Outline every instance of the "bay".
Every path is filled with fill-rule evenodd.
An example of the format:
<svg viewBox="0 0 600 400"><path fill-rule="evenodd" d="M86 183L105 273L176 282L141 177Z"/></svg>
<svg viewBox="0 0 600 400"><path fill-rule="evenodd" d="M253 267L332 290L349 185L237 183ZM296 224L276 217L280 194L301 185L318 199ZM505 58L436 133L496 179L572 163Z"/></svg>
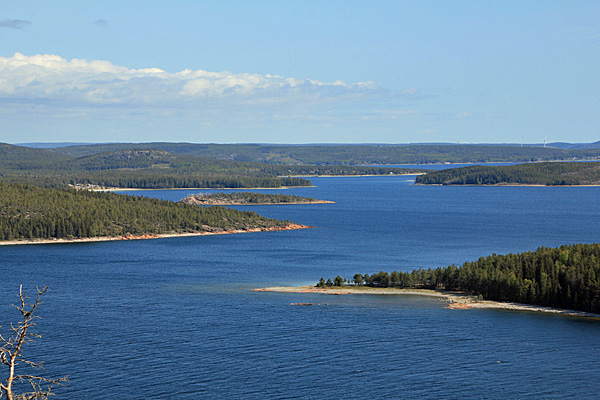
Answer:
<svg viewBox="0 0 600 400"><path fill-rule="evenodd" d="M252 292L252 288L274 285L314 284L321 277L350 277L354 274L444 266L492 254L535 250L539 246L598 242L600 235L598 216L600 188L490 187L444 187L414 186L411 176L312 178L315 187L260 192L294 194L337 202L333 204L240 207L267 216L316 226L307 230L121 242L0 247L0 320L3 325L17 316L8 304L15 301L20 283L30 293L36 285L50 287L38 326L43 338L26 349L33 358L46 359L47 375L69 374L72 382L57 391L59 399L163 399L366 398L533 399L596 398L600 366L600 321L524 312L489 310L448 310L439 300L412 296L337 296ZM176 201L200 190L132 192ZM314 306L293 306L298 302L313 302Z"/></svg>

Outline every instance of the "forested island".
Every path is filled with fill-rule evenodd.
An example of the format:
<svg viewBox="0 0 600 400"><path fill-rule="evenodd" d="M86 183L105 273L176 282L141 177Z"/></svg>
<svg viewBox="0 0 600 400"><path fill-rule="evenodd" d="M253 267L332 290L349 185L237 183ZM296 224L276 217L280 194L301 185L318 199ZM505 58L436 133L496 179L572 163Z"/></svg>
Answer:
<svg viewBox="0 0 600 400"><path fill-rule="evenodd" d="M533 163L508 166L473 166L435 171L431 171L424 175L416 176L415 184L444 185L533 185L556 186L600 185L600 162L545 162L543 163Z"/></svg>
<svg viewBox="0 0 600 400"><path fill-rule="evenodd" d="M267 194L252 192L234 192L230 193L201 193L188 196L180 201L187 204L207 206L214 205L272 205L295 204L316 204L335 203L331 201L320 200L312 198L293 195L275 194Z"/></svg>
<svg viewBox="0 0 600 400"><path fill-rule="evenodd" d="M325 281L322 277L316 287L340 286L349 285L388 288L442 289L448 291L462 291L476 295L483 299L507 302L512 302L588 312L600 315L600 244L575 244L552 248L542 247L532 252L503 255L493 255L471 262L466 262L460 267L453 265L443 268L415 270L411 272L380 272L373 275L356 273L351 279L345 279L340 276Z"/></svg>
<svg viewBox="0 0 600 400"><path fill-rule="evenodd" d="M151 189L178 188L276 188L310 186L311 182L298 176L334 175L338 176L357 175L390 175L422 172L420 170L379 167L349 166L277 165L252 162L204 158L192 155L176 154L160 149L134 147L100 153L78 156L67 154L51 149L37 149L5 144L0 144L0 181L13 183L30 184L51 188L68 187L85 188L89 187Z"/></svg>
<svg viewBox="0 0 600 400"><path fill-rule="evenodd" d="M120 195L112 193L85 191L76 191L68 189L49 189L28 185L0 183L0 241L31 240L79 239L105 237L118 237L133 238L141 236L152 237L167 234L214 233L237 231L279 230L304 228L304 226L293 224L286 220L282 221L266 218L250 211L241 211L218 206L210 207L198 207L186 204L144 197Z"/></svg>

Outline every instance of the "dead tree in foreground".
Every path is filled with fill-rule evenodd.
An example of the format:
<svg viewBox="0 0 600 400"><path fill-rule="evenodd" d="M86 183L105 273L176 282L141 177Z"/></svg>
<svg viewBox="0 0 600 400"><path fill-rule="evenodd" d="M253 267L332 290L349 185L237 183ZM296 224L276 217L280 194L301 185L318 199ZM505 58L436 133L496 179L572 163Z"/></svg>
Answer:
<svg viewBox="0 0 600 400"><path fill-rule="evenodd" d="M21 313L22 319L15 325L11 323L8 337L3 336L0 331L0 364L9 368L8 379L0 383L0 400L5 396L7 400L46 399L54 393L51 393L53 386L68 381L67 376L55 379L46 378L41 376L15 373L15 369L19 364L23 364L29 368L43 368L43 362L37 363L24 358L22 352L23 345L41 337L38 333L30 331L40 317L35 314L36 309L42 305L41 296L48 290L47 286L41 289L36 288L38 293L34 303L28 304L29 297L22 291L22 285L19 291L20 303L13 306ZM29 382L31 391L19 394L15 392L14 383Z"/></svg>

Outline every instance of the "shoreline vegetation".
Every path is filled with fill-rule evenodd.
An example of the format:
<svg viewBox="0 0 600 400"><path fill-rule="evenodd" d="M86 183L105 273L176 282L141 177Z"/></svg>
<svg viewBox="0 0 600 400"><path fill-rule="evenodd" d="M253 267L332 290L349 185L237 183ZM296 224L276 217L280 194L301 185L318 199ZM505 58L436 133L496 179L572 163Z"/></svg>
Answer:
<svg viewBox="0 0 600 400"><path fill-rule="evenodd" d="M297 229L305 227L287 220L278 220L264 217L252 211L244 211L220 206L202 207L170 201L140 196L131 196L106 192L96 192L84 190L58 189L51 189L28 185L8 184L0 182L0 242L17 244L22 243L56 243L60 241L98 241L164 237L171 235L234 233Z"/></svg>
<svg viewBox="0 0 600 400"><path fill-rule="evenodd" d="M414 186L454 186L477 187L487 186L492 187L535 187L558 188L569 188L592 187L599 187L600 183L596 184L584 184L562 185L556 185L534 184L524 184L508 183L486 184L459 184L453 185L437 184L433 184L415 183Z"/></svg>
<svg viewBox="0 0 600 400"><path fill-rule="evenodd" d="M63 238L41 239L24 239L4 241L0 241L0 246L21 245L63 244L74 243L86 243L116 241L143 240L169 238L182 237L219 235L230 234L265 232L310 229L315 227L304 225L291 223L285 226L263 227L242 229L230 230L219 230L195 232L170 233L156 234L157 233L135 235L129 234L118 236L85 237L81 238Z"/></svg>
<svg viewBox="0 0 600 400"><path fill-rule="evenodd" d="M371 275L357 273L351 279L342 278L339 274L334 280L321 278L314 288L304 288L300 291L314 292L335 290L339 293L380 290L399 293L403 290L433 293L455 294L460 293L462 298L469 301L455 302L454 308L472 308L484 303L487 307L501 307L494 303L507 304L527 305L527 309L560 309L566 312L600 314L600 243L566 245L556 248L541 247L532 252L480 257L477 261L465 262L460 266L452 265L444 268L426 269L422 268L411 271L378 272Z"/></svg>
<svg viewBox="0 0 600 400"><path fill-rule="evenodd" d="M523 164L507 166L472 166L431 171L424 175L416 176L415 185L446 185L469 186L540 186L563 187L600 186L600 162L544 162L540 163Z"/></svg>
<svg viewBox="0 0 600 400"><path fill-rule="evenodd" d="M510 302L495 301L478 299L477 296L458 291L448 291L440 289L398 288L383 288L360 286L352 286L330 287L320 288L312 286L286 287L282 286L259 288L252 290L258 292L305 293L332 295L412 295L432 297L438 298L442 301L447 302L446 308L458 310L473 309L499 309L517 311L539 312L600 319L600 314L550 307L541 306ZM294 305L306 305L321 304L323 303L291 303Z"/></svg>
<svg viewBox="0 0 600 400"><path fill-rule="evenodd" d="M299 196L278 194L267 194L252 192L233 192L231 193L201 193L188 196L179 201L182 203L201 206L228 205L242 206L245 205L286 205L309 204L333 204L334 202Z"/></svg>
<svg viewBox="0 0 600 400"><path fill-rule="evenodd" d="M183 188L179 187L157 188L134 188L112 187L104 187L100 186L90 187L84 187L80 184L78 189L74 184L71 188L78 190L86 190L98 192L114 192L145 191L154 191L177 190L216 190L212 187L199 187ZM292 186L270 187L250 187L246 188L234 187L230 187L216 188L219 190L275 190L305 188L315 187L312 185L308 185L306 186Z"/></svg>

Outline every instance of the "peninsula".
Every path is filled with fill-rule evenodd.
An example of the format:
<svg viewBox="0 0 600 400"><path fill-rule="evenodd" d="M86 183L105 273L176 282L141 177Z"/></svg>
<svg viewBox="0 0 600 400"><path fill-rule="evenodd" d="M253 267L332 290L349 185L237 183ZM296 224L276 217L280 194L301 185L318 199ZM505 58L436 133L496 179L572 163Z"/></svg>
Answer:
<svg viewBox="0 0 600 400"><path fill-rule="evenodd" d="M250 211L242 211L218 206L212 207L198 207L181 203L144 197L123 195L106 192L79 191L68 189L50 189L24 185L0 183L0 243L18 244L25 243L53 243L68 241L95 241L155 238L173 236L272 231L309 228L306 226L264 217Z"/></svg>
<svg viewBox="0 0 600 400"><path fill-rule="evenodd" d="M487 307L547 311L568 313L576 315L588 315L600 316L600 282L597 278L600 274L600 244L576 244L552 248L542 247L533 252L483 257L474 262L466 262L460 268L455 265L443 268L415 270L411 272L381 272L370 275L356 274L350 279L345 279L338 275L334 280L321 278L315 287L262 289L266 291L286 291L335 294L359 293L364 294L417 294L442 297L451 301L451 308L462 308Z"/></svg>
<svg viewBox="0 0 600 400"><path fill-rule="evenodd" d="M533 163L505 166L473 166L435 171L431 171L424 175L417 176L414 183L425 185L465 185L528 186L595 186L600 185L600 162L544 162L542 163Z"/></svg>
<svg viewBox="0 0 600 400"><path fill-rule="evenodd" d="M205 206L218 205L276 205L299 204L331 204L335 202L299 196L278 194L267 194L252 192L234 192L230 193L201 193L188 196L179 201L188 204Z"/></svg>

